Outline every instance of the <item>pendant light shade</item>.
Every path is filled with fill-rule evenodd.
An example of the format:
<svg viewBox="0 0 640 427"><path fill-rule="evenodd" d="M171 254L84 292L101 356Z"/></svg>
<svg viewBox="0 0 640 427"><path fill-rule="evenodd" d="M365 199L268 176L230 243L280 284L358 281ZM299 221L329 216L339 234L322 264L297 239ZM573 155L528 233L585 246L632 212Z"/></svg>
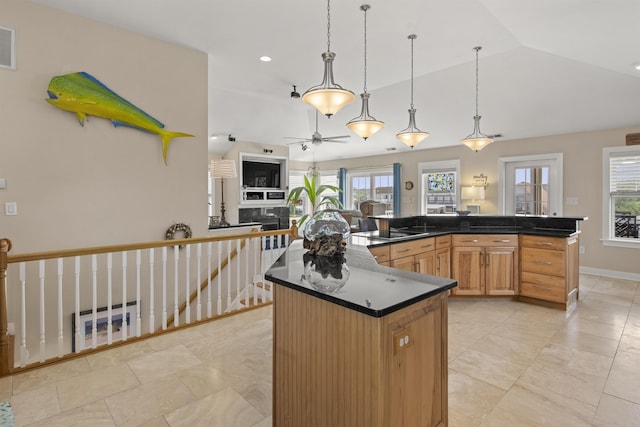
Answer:
<svg viewBox="0 0 640 427"><path fill-rule="evenodd" d="M347 123L347 127L365 140L384 127L384 123L377 120L369 114L369 110L368 103L370 95L367 91L367 26L366 22L367 10L370 9L370 5L364 4L359 7L364 13L364 87L363 92L360 96L362 100L362 106L360 115Z"/></svg>
<svg viewBox="0 0 640 427"><path fill-rule="evenodd" d="M411 40L411 102L409 111L409 126L397 134L396 138L411 148L413 148L423 140L429 136L429 133L419 130L415 123L415 117L416 109L414 108L413 95L414 90L413 85L413 48L414 40L418 37L414 34L412 34L407 37Z"/></svg>
<svg viewBox="0 0 640 427"><path fill-rule="evenodd" d="M322 54L324 65L324 74L322 82L320 84L309 89L303 94L302 100L308 104L314 107L329 118L345 106L352 102L355 98L355 94L339 85L334 82L332 65L335 58L335 53L331 52L330 47L330 0L327 0L327 51Z"/></svg>
<svg viewBox="0 0 640 427"><path fill-rule="evenodd" d="M480 131L480 121L481 117L478 113L478 89L479 85L478 72L478 52L482 49L481 45L473 48L476 54L476 98L474 122L474 128L473 133L464 138L464 139L460 142L476 152L481 150L485 147L493 142L494 140Z"/></svg>

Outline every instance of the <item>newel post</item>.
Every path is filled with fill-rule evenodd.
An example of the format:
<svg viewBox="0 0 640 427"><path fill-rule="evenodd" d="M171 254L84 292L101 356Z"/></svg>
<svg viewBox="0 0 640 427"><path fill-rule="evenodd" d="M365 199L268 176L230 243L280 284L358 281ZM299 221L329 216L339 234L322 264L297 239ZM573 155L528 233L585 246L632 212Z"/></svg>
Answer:
<svg viewBox="0 0 640 427"><path fill-rule="evenodd" d="M6 293L7 289L6 280L6 275L8 263L7 261L8 253L11 249L11 241L4 238L0 240L0 377L8 375L11 367L9 365L10 358L9 349L9 341L7 319L7 306Z"/></svg>

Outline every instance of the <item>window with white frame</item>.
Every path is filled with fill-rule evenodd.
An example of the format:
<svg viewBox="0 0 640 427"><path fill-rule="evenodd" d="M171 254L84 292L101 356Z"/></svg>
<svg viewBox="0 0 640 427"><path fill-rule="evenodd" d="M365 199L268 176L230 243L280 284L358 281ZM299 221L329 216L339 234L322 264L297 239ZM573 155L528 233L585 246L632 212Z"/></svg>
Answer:
<svg viewBox="0 0 640 427"><path fill-rule="evenodd" d="M605 148L603 154L603 169L604 187L603 202L604 209L603 216L603 240L606 245L640 247L639 233L640 223L640 146L625 147Z"/></svg>
<svg viewBox="0 0 640 427"><path fill-rule="evenodd" d="M299 198L294 205L290 205L290 217L301 217L302 215L310 213L311 209L306 193L302 192ZM306 172L298 170L289 170L289 191L297 187L304 187L304 177Z"/></svg>
<svg viewBox="0 0 640 427"><path fill-rule="evenodd" d="M422 215L455 213L459 202L458 191L459 185L458 178L460 174L460 164L459 160L454 160L450 161L424 162L418 163L418 171L420 179L420 193L421 197L420 204L420 210Z"/></svg>
<svg viewBox="0 0 640 427"><path fill-rule="evenodd" d="M385 204L385 211L393 210L393 171L392 167L384 167L386 168L362 170L348 170L346 176L346 198L345 209L359 210L361 202L368 201L374 201Z"/></svg>
<svg viewBox="0 0 640 427"><path fill-rule="evenodd" d="M338 172L336 168L331 170L321 171L319 173L319 185L330 185L335 187L339 187ZM322 196L332 196L339 200L339 192L333 192L328 190L324 192L323 191Z"/></svg>

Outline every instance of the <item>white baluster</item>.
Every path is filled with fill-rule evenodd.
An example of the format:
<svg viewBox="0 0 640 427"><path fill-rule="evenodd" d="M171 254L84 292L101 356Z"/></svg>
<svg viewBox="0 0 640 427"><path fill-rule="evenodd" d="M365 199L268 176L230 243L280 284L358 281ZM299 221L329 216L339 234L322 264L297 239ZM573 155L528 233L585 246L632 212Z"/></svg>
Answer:
<svg viewBox="0 0 640 427"><path fill-rule="evenodd" d="M112 344L112 332L113 328L112 321L112 307L113 303L112 298L112 272L113 266L112 257L112 253L108 253L107 256L107 344L110 345Z"/></svg>
<svg viewBox="0 0 640 427"><path fill-rule="evenodd" d="M191 311L190 304L190 251L191 245L186 245L185 264L186 273L185 296L185 305L186 303L185 311L185 323L188 324L190 323L190 309Z"/></svg>
<svg viewBox="0 0 640 427"><path fill-rule="evenodd" d="M231 240L228 240L227 243L227 300L225 313L231 311L231 255Z"/></svg>
<svg viewBox="0 0 640 427"><path fill-rule="evenodd" d="M75 351L78 352L81 350L80 343L81 336L80 319L80 257L76 256L74 259L75 291L75 329L74 333L75 347Z"/></svg>
<svg viewBox="0 0 640 427"><path fill-rule="evenodd" d="M251 273L252 273L253 282L254 298L254 304L256 304L257 306L258 300L258 291L259 293L258 283L256 279L257 256L256 245L256 238L252 238L249 243L252 247L251 253L253 254L253 269Z"/></svg>
<svg viewBox="0 0 640 427"><path fill-rule="evenodd" d="M93 253L92 258L92 344L91 346L94 350L97 346L97 255Z"/></svg>
<svg viewBox="0 0 640 427"><path fill-rule="evenodd" d="M212 242L208 242L207 247L207 256L208 254L207 269L208 276L207 280L208 284L207 309L207 317L210 318L212 317L212 298L211 294L212 290L211 274L212 254Z"/></svg>
<svg viewBox="0 0 640 427"><path fill-rule="evenodd" d="M140 306L141 284L141 251L139 248L136 252L136 333L137 338L141 336L141 313Z"/></svg>
<svg viewBox="0 0 640 427"><path fill-rule="evenodd" d="M167 254L167 248L166 246L162 248L162 266L163 264L162 274L162 330L167 330L167 307L166 294L167 276L166 272Z"/></svg>
<svg viewBox="0 0 640 427"><path fill-rule="evenodd" d="M217 267L218 271L217 278L217 314L220 315L222 314L222 310L221 287L221 277L222 273L221 268L222 243L222 242L218 240L217 263Z"/></svg>
<svg viewBox="0 0 640 427"><path fill-rule="evenodd" d="M58 356L59 358L63 357L64 353L64 343L63 320L63 301L62 294L63 272L63 259L58 257L58 288L57 286L58 292Z"/></svg>
<svg viewBox="0 0 640 427"><path fill-rule="evenodd" d="M197 301L196 320L199 321L201 320L201 291L200 287L201 281L201 266L202 248L202 244L198 242L197 247L197 280L196 284L197 288Z"/></svg>
<svg viewBox="0 0 640 427"><path fill-rule="evenodd" d="M45 263L44 259L39 261L40 304L40 362L43 363L46 359L46 351L45 328L45 294L44 290L45 276Z"/></svg>
<svg viewBox="0 0 640 427"><path fill-rule="evenodd" d="M127 310L127 276L126 272L127 268L127 252L123 251L121 255L122 257L122 318L121 331L122 341L126 341L128 336L128 331Z"/></svg>
<svg viewBox="0 0 640 427"><path fill-rule="evenodd" d="M21 286L21 337L20 360L20 367L25 367L27 363L28 353L26 343L26 280L25 263L21 262L19 265L19 279Z"/></svg>
<svg viewBox="0 0 640 427"><path fill-rule="evenodd" d="M239 304L242 300L241 285L241 279L240 275L241 267L241 239L236 239L236 260L237 258L236 265L236 292L235 297ZM237 310L239 307L234 308ZM230 263L229 266L230 268Z"/></svg>
<svg viewBox="0 0 640 427"><path fill-rule="evenodd" d="M149 261L150 265L149 269L150 273L149 292L150 297L149 300L149 332L150 334L154 333L155 329L155 318L154 305L155 301L154 290L154 255L155 249L150 247L149 252Z"/></svg>
<svg viewBox="0 0 640 427"><path fill-rule="evenodd" d="M179 257L179 246L173 246L174 252L174 327L179 326L179 293L178 295L179 287L178 271Z"/></svg>

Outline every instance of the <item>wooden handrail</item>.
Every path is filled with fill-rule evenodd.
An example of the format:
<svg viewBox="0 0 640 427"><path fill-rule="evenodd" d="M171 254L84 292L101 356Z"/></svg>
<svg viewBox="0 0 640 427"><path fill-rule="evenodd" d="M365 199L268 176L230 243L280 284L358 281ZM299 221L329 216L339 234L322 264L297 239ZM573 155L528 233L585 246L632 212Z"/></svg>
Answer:
<svg viewBox="0 0 640 427"><path fill-rule="evenodd" d="M8 328L7 320L6 279L7 266L8 266L7 258L12 245L9 239L4 238L0 240L0 377L8 374L10 369L10 358Z"/></svg>

